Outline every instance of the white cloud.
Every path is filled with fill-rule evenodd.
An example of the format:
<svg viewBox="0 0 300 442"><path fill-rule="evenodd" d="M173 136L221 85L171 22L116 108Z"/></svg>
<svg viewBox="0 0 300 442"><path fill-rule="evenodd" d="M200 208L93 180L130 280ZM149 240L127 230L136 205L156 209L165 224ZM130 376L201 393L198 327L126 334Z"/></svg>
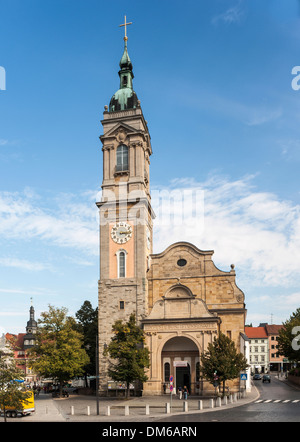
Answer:
<svg viewBox="0 0 300 442"><path fill-rule="evenodd" d="M236 24L240 23L245 14L241 7L241 1L239 1L238 4L217 15L212 18L212 22L215 26L216 25L220 22L230 25L231 24Z"/></svg>
<svg viewBox="0 0 300 442"><path fill-rule="evenodd" d="M52 266L48 264L43 263L39 262L32 262L27 260L14 258L7 257L5 258L0 258L0 265L5 267L9 267L18 268L24 270L34 271L51 270Z"/></svg>
<svg viewBox="0 0 300 442"><path fill-rule="evenodd" d="M293 293L281 295L278 298L275 305L280 309L283 308L287 308L288 306L289 310L291 306L295 308L293 309L299 308L300 304L300 292L297 292Z"/></svg>
<svg viewBox="0 0 300 442"><path fill-rule="evenodd" d="M238 276L251 287L296 287L300 281L299 267L300 257L300 207L290 201L280 199L275 194L257 191L254 186L255 176L247 176L235 181L213 175L202 184L190 179L173 180L168 187L152 190L152 194L165 192L164 200L153 198L154 210L158 216L154 223L154 253L160 252L171 244L178 241L189 241L204 250L215 250L214 259L217 266L230 271L230 264L235 264ZM0 193L0 235L2 243L13 241L14 245L35 240L58 248L48 262L52 262L56 252L62 256L58 249L68 247L73 253L73 258L79 265L88 266L98 253L98 211L94 204L96 192L85 192L85 196L69 194L59 195L46 201L28 190L23 193ZM43 270L48 264L38 260L38 255L32 260L25 256L20 259L10 256L1 250L0 255L0 264L34 270ZM168 202L168 195L179 197ZM160 211L165 217L159 217ZM168 207L169 213L165 214Z"/></svg>
<svg viewBox="0 0 300 442"><path fill-rule="evenodd" d="M25 316L28 314L24 312L19 312L5 311L1 311L0 314L0 316L4 317L5 315L5 317L10 316Z"/></svg>
<svg viewBox="0 0 300 442"><path fill-rule="evenodd" d="M281 153L282 157L285 161L299 161L300 159L300 140L298 139L286 139L284 140L279 140L278 143L281 149Z"/></svg>
<svg viewBox="0 0 300 442"><path fill-rule="evenodd" d="M80 195L68 195L68 198L64 195L53 198L42 199L34 192L30 192L27 188L23 193L15 192L0 192L0 237L8 239L21 239L24 241L29 241L35 238L45 241L60 247L71 247L80 249L90 254L97 254L98 242L97 210L93 203L89 204L80 202Z"/></svg>
<svg viewBox="0 0 300 442"><path fill-rule="evenodd" d="M249 176L239 180L231 182L222 178L215 177L203 183L190 183L187 188L204 191L204 215L202 220L191 217L188 223L179 225L171 222L168 226L163 225L155 226L155 249L159 244L159 252L174 242L183 240L193 243L201 249L215 249L214 259L218 266L225 266L224 270L229 269L230 263L235 263L237 271L242 271L244 276L252 286L258 285L292 287L300 283L299 265L300 259L300 207L289 201L282 201L275 194L256 191L252 184L254 177ZM170 191L174 189L174 185L183 192L187 183L174 181L170 187ZM160 208L154 207L155 213Z"/></svg>
<svg viewBox="0 0 300 442"><path fill-rule="evenodd" d="M246 119L245 123L249 126L258 126L266 123L272 121L276 120L282 116L282 110L280 109L273 110L269 109L259 109L257 110L253 109L252 111L252 115L251 115Z"/></svg>
<svg viewBox="0 0 300 442"><path fill-rule="evenodd" d="M29 290L27 290L16 288L14 289L0 288L0 293L4 293L7 295L15 295L13 294L21 295L29 295L33 296L38 295L45 295L49 296L50 292L46 289L38 289L34 288Z"/></svg>
<svg viewBox="0 0 300 442"><path fill-rule="evenodd" d="M180 102L184 105L209 112L210 110L215 115L221 114L227 118L236 120L247 126L259 126L270 122L279 120L283 115L282 107L276 103L272 106L263 105L259 102L255 103L247 103L240 100L227 97L217 84L214 91L198 87L198 86L194 84L185 86L185 89L178 92L180 95ZM197 96L202 96L200 101Z"/></svg>

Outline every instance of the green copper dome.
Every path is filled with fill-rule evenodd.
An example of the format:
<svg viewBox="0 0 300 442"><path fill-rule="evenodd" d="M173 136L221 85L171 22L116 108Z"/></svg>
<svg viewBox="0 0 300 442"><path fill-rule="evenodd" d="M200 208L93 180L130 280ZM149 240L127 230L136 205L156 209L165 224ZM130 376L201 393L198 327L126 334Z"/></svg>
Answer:
<svg viewBox="0 0 300 442"><path fill-rule="evenodd" d="M121 69L118 74L120 78L120 87L118 91L114 94L110 101L109 112L113 112L123 110L136 108L138 100L137 96L133 89L132 81L134 77L132 69L132 65L127 49L127 39L124 39L125 43L124 50L122 57L119 64Z"/></svg>

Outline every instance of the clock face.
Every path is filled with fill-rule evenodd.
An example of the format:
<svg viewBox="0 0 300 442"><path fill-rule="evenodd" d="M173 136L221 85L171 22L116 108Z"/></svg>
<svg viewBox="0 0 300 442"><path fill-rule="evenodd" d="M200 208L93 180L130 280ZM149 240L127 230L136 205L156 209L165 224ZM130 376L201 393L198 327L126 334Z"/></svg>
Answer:
<svg viewBox="0 0 300 442"><path fill-rule="evenodd" d="M111 232L111 237L113 241L119 244L123 244L130 240L132 236L132 226L124 222L118 222L112 227Z"/></svg>

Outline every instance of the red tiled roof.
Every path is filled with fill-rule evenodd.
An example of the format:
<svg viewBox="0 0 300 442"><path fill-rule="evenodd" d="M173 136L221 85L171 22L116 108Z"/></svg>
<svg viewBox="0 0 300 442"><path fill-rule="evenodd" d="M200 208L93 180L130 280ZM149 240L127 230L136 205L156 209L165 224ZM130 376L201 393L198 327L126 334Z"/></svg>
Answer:
<svg viewBox="0 0 300 442"><path fill-rule="evenodd" d="M266 338L268 337L265 327L245 327L245 333L248 338Z"/></svg>
<svg viewBox="0 0 300 442"><path fill-rule="evenodd" d="M14 350L23 350L24 348L24 339L25 333L20 333L17 335L9 333L6 333L5 337L10 343Z"/></svg>
<svg viewBox="0 0 300 442"><path fill-rule="evenodd" d="M281 325L278 325L272 324L270 325L266 325L267 334L270 335L279 335L279 331L285 326Z"/></svg>

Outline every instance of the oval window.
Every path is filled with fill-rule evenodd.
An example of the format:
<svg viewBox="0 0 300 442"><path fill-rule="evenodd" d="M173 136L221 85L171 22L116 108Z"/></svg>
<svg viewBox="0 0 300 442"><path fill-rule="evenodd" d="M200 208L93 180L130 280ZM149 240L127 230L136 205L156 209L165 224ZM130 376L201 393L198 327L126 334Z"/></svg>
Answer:
<svg viewBox="0 0 300 442"><path fill-rule="evenodd" d="M177 265L181 267L185 266L187 263L188 262L184 259L180 259L177 261Z"/></svg>

